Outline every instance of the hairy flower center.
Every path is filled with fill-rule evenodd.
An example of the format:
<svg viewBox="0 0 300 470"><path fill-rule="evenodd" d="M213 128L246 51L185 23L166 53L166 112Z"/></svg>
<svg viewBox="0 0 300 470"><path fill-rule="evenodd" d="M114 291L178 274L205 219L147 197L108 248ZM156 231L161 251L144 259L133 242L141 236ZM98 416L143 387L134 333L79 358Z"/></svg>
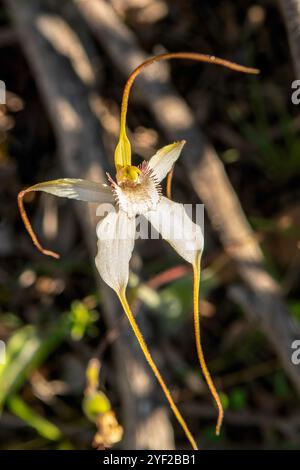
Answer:
<svg viewBox="0 0 300 470"><path fill-rule="evenodd" d="M124 168L118 171L117 176L117 183L111 180L112 185L112 189L116 197L117 202L121 210L123 210L130 217L144 213L149 210L155 210L161 196L161 188L147 162L145 162L139 167Z"/></svg>

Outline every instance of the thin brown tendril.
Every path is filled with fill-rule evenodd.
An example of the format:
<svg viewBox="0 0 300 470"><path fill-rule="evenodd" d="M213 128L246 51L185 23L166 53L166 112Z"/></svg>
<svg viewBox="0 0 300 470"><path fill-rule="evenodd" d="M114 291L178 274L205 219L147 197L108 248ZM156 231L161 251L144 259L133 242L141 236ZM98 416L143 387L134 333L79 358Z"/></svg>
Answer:
<svg viewBox="0 0 300 470"><path fill-rule="evenodd" d="M202 62L220 65L235 71L245 73L256 74L260 73L258 69L244 66L224 59L209 55L191 52L176 52L172 53L165 53L149 58L132 71L124 87L121 110L120 123L120 134L124 132L126 133L126 120L128 105L129 96L131 88L135 79L144 68L152 64L163 60L180 59L187 59Z"/></svg>
<svg viewBox="0 0 300 470"><path fill-rule="evenodd" d="M25 195L31 191L31 187L27 189L22 191L18 194L18 205L20 213L26 229L30 236L34 244L39 251L45 255L50 256L57 259L60 258L59 254L57 253L43 248L38 239L31 225L28 217L25 210L24 205L23 199Z"/></svg>
<svg viewBox="0 0 300 470"><path fill-rule="evenodd" d="M201 255L200 252L193 266L194 271L193 292L194 320L194 325L196 346L199 363L208 386L211 393L216 403L218 410L218 417L216 427L216 435L219 435L223 419L224 414L223 409L220 398L214 384L209 371L206 364L202 347L201 342L200 328L199 307L199 299L200 277L200 263Z"/></svg>
<svg viewBox="0 0 300 470"><path fill-rule="evenodd" d="M133 314L129 305L126 297L125 290L118 293L119 299L126 314L133 331L137 339L143 353L147 361L158 381L166 397L173 412L186 435L186 436L194 450L198 450L197 444L188 427L185 421L177 407L170 393L168 388L161 375L153 359L147 346L140 330L136 322Z"/></svg>

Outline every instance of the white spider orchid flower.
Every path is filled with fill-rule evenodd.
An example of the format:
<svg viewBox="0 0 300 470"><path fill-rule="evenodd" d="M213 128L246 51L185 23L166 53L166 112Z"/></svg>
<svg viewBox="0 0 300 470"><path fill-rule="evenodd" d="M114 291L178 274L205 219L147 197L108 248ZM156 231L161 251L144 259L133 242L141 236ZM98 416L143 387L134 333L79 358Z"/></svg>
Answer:
<svg viewBox="0 0 300 470"><path fill-rule="evenodd" d="M88 202L99 203L97 215L107 214L97 223L98 251L95 260L96 266L102 279L116 292L127 315L147 359L163 389L170 404L194 449L197 448L195 441L174 402L160 374L140 333L129 306L126 297L126 291L129 275L129 263L134 247L136 228L136 216L143 215L154 227L186 261L197 264L203 249L203 235L200 227L192 222L182 204L176 203L161 194L160 183L171 170L179 156L186 141L181 141L166 146L159 150L148 162L144 162L138 167L127 165L118 169L115 182L109 175L109 184L101 184L79 179L59 179L37 184L21 192L18 198L20 211L27 229L36 247L44 254L58 258L58 254L42 247L33 231L23 207L23 198L26 193L33 191L42 191L56 196Z"/></svg>
<svg viewBox="0 0 300 470"><path fill-rule="evenodd" d="M127 288L129 273L129 262L133 251L136 229L136 216L143 215L154 227L186 261L193 263L197 253L201 253L203 249L203 235L200 227L192 222L182 204L176 203L166 197L162 196L160 183L172 169L186 141L181 141L166 146L161 149L147 162L143 162L139 167L129 166L121 168L117 173L115 182L108 174L109 184L102 184L80 179L72 179L68 178L48 181L37 184L19 193L19 204L22 215L26 217L26 226L39 250L45 254L58 258L58 254L42 248L31 228L23 207L23 198L26 193L34 191L40 191L61 197L100 204L97 210L98 216L110 212L97 224L98 252L95 260L100 276L118 294Z"/></svg>
<svg viewBox="0 0 300 470"><path fill-rule="evenodd" d="M148 162L143 162L140 167L126 167L117 172L117 183L110 178L112 191L115 197L117 208L106 215L97 225L98 251L95 261L99 272L103 280L119 295L127 289L129 272L129 262L133 251L136 229L136 216L143 215L161 235L186 261L193 263L197 254L203 251L203 236L200 226L194 224L187 214L182 204L176 203L161 194L160 183L171 170L179 155L186 141L180 141L166 146L161 149ZM102 206L100 205L97 211L98 215L102 213ZM105 204L103 211L107 210Z"/></svg>
<svg viewBox="0 0 300 470"><path fill-rule="evenodd" d="M136 217L140 215L146 218L179 255L193 266L194 277L193 286L194 323L196 347L200 365L219 412L215 433L219 434L223 416L222 405L206 365L200 341L199 305L200 261L203 248L203 235L200 227L192 222L182 205L162 196L160 183L171 171L186 141L175 142L162 148L148 161L138 167L131 164L131 148L126 132L126 119L129 95L133 82L142 69L156 61L178 58L214 63L242 72L251 73L259 73L256 69L246 67L212 56L195 53L180 52L163 54L154 57L144 62L132 72L125 85L122 102L120 128L120 138L115 152L116 182L109 176L107 185L78 179L62 179L40 183L20 192L18 196L19 209L25 225L36 247L44 254L58 258L58 254L43 248L39 242L31 226L23 205L24 194L33 191L42 191L57 196L89 202L99 203L97 214L102 215L106 210L106 215L102 217L97 226L98 250L95 261L100 276L117 294L143 352L171 407L193 448L197 450L197 445L154 362L133 315L126 297L126 290L129 274L129 263L133 252L136 229ZM108 202L113 209L107 213Z"/></svg>

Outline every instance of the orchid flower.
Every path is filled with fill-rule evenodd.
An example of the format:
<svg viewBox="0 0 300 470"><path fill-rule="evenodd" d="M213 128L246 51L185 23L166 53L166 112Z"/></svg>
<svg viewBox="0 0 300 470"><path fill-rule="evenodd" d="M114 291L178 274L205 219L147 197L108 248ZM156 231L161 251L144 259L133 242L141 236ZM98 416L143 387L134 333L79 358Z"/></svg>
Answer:
<svg viewBox="0 0 300 470"><path fill-rule="evenodd" d="M159 150L149 161L137 166L132 165L130 143L126 133L126 119L130 90L135 79L143 68L157 61L173 59L187 59L218 64L237 71L248 73L258 73L258 70L246 67L212 56L195 53L180 52L163 54L150 58L134 70L129 77L124 89L120 121L120 137L115 152L116 180L109 175L107 184L97 183L79 179L61 179L40 183L21 191L18 196L18 202L21 215L34 244L43 254L58 258L59 254L43 249L34 232L24 209L23 200L25 194L34 191L42 191L57 196L99 204L97 215L106 213L97 224L98 251L94 261L101 277L116 293L148 363L157 379L177 419L194 449L198 449L196 442L175 403L147 347L127 300L126 291L129 275L129 264L134 247L137 216L145 217L151 224L185 261L193 266L193 304L196 347L200 365L209 388L218 408L218 417L215 434L219 434L223 417L223 411L220 399L206 365L200 340L199 303L200 263L204 242L202 229L190 219L183 206L162 195L161 183L166 176L172 174L173 167L178 158L185 143L183 140L166 146ZM107 211L107 204L113 205L114 210ZM170 194L170 178L168 184Z"/></svg>

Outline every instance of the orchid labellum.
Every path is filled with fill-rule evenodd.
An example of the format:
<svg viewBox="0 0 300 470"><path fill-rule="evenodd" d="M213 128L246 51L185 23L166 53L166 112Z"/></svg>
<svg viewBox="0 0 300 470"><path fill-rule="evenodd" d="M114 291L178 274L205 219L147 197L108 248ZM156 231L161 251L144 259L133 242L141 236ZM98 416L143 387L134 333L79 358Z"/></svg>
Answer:
<svg viewBox="0 0 300 470"><path fill-rule="evenodd" d="M171 171L186 141L175 142L160 149L148 162L144 162L139 166L132 165L131 156L131 147L126 132L126 119L129 95L134 80L143 68L157 61L173 59L188 59L217 64L238 71L248 73L258 73L258 70L246 67L212 56L195 53L180 52L163 54L150 58L134 70L125 85L121 109L120 136L115 152L115 161L116 173L115 180L109 176L107 184L97 183L79 179L68 178L39 183L19 193L18 202L21 215L35 246L44 254L58 259L59 255L42 247L31 226L23 206L23 198L26 193L33 191L42 191L57 196L99 204L98 215L107 204L111 204L114 209L101 218L97 226L98 250L95 260L96 266L101 277L116 293L144 354L164 393L175 415L193 448L197 450L197 445L154 362L129 306L126 295L129 273L129 263L133 252L136 228L136 217L142 214L182 258L192 265L194 274L193 289L194 324L197 353L202 370L218 409L218 418L215 432L219 434L223 417L223 411L220 399L210 375L205 362L200 340L199 303L200 261L203 248L203 234L200 226L194 224L187 214L183 205L163 196L161 192L161 182ZM184 236L180 231L184 226Z"/></svg>

